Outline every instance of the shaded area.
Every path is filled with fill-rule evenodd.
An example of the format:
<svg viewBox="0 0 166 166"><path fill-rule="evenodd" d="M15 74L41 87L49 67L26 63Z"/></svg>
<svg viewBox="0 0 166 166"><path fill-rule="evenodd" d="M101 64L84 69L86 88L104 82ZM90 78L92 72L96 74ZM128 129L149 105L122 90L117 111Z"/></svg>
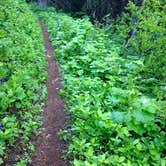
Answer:
<svg viewBox="0 0 166 166"><path fill-rule="evenodd" d="M68 12L73 14L73 16L81 16L83 13L88 15L91 21L93 22L97 20L101 22L111 23L110 22L110 20L117 18L116 17L121 15L124 11L125 7L129 1L130 0L78 0L60 0L62 1L56 0L27 0L27 2L31 1L36 2L42 7L47 6L53 6L57 9L59 9L65 12ZM142 0L133 0L131 1L137 5L141 5L142 4Z"/></svg>

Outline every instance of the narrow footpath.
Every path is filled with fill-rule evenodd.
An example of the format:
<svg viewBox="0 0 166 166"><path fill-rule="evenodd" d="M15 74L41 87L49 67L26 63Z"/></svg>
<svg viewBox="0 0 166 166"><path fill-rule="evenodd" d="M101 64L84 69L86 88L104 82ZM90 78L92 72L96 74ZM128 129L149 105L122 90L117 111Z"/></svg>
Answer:
<svg viewBox="0 0 166 166"><path fill-rule="evenodd" d="M67 119L67 115L65 113L64 108L64 104L63 100L59 97L58 93L61 87L60 82L60 77L58 65L56 64L54 56L54 49L49 39L49 35L44 24L42 23L41 22L41 26L45 43L46 55L48 72L47 85L48 97L43 114L43 123L42 127L43 129L42 133L38 136L36 143L36 151L34 156L32 159L32 163L28 166L68 166L69 164L62 158L66 149L66 147L65 143L61 140L57 134L57 132L61 129L65 129Z"/></svg>

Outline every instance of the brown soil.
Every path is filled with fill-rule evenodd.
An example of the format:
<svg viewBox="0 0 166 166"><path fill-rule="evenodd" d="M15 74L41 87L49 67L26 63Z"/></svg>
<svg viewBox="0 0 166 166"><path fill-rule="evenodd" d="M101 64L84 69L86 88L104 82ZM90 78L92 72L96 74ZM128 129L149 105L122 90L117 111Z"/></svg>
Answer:
<svg viewBox="0 0 166 166"><path fill-rule="evenodd" d="M46 55L46 57L48 65L48 73L47 84L48 98L45 107L43 115L43 123L42 127L43 129L42 133L38 136L36 143L36 152L32 160L32 163L28 165L31 166L67 166L69 165L62 157L66 149L66 147L65 143L61 140L57 134L57 133L60 129L64 129L66 125L65 124L67 120L67 116L64 111L64 104L63 100L59 97L58 93L60 88L61 88L60 83L60 78L58 65L56 63L54 59L54 49L49 39L49 35L43 23L41 23L41 27L43 32L43 36L45 41Z"/></svg>

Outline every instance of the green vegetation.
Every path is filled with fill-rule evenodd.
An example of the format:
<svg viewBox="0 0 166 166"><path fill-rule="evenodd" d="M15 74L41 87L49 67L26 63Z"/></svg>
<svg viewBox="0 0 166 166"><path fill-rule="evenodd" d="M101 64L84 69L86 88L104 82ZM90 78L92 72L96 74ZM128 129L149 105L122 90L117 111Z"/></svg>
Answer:
<svg viewBox="0 0 166 166"><path fill-rule="evenodd" d="M37 10L38 15L43 19L49 31L52 42L56 48L55 53L61 67L64 90L60 93L66 98L67 109L71 114L72 127L68 131L64 131L64 138L70 142L68 150L68 154L72 161L72 164L76 166L111 166L157 166L166 164L166 159L164 155L164 151L166 144L165 140L166 102L165 103L166 93L163 76L165 75L164 67L160 68L159 64L164 63L165 59L155 63L155 58L163 58L164 54L162 54L165 48L162 42L164 39L164 31L163 26L157 29L160 22L160 17L164 22L163 13L161 15L156 11L156 16L152 9L154 17L155 18L151 19L152 13L144 18L141 14L141 26L145 28L139 29L139 33L129 41L130 49L123 44L131 27L123 22L120 27L116 24L111 27L100 29L96 28L90 23L88 19L74 19L62 13L58 13L52 8L45 10ZM158 45L153 44L153 37L156 37ZM153 26L153 19L157 20ZM156 10L161 7L156 5ZM149 12L150 8L145 8ZM149 64L153 65L150 69Z"/></svg>
<svg viewBox="0 0 166 166"><path fill-rule="evenodd" d="M42 101L45 99L46 89L44 84L46 76L45 67L45 61L43 39L42 40L41 30L37 20L23 1L19 0L1 0L0 3L0 81L0 150L0 166L4 161L15 160L19 162L15 165L25 165L29 159L29 154L33 150L33 146L30 141L30 136L33 134L37 134L40 120L40 114L39 114L42 110ZM18 158L9 158L10 154L16 154Z"/></svg>
<svg viewBox="0 0 166 166"><path fill-rule="evenodd" d="M114 38L119 40L120 43L125 45L126 52L122 54L132 55L136 55L144 58L144 62L146 67L141 73L145 72L144 77L149 78L157 79L160 83L166 81L166 53L165 55L166 49L166 37L165 39L166 31L165 27L166 21L165 17L166 13L166 5L164 1L160 0L146 0L140 8L136 6L130 2L127 7L128 12L124 13L122 18L117 19L117 22L107 27L109 31L115 32L114 34Z"/></svg>
<svg viewBox="0 0 166 166"><path fill-rule="evenodd" d="M70 112L71 118L71 125L70 129L59 132L63 134L64 139L70 143L68 149L67 155L70 159L72 165L79 166L166 166L165 150L166 144L166 100L166 40L165 17L166 5L163 0L148 0L143 2L141 6L137 6L133 3L129 3L123 15L109 24L109 16L106 27L97 22L103 28L99 28L91 23L88 18L80 19L75 19L65 14L58 12L53 8L43 9L35 8L37 14L45 23L50 33L50 37L53 44L56 48L55 53L61 68L64 89L59 93L65 98L66 104L66 109ZM7 161L15 160L16 166L21 166L25 165L29 162L31 154L34 148L31 142L31 136L39 133L39 128L42 108L46 93L45 82L46 76L44 50L44 45L40 27L38 21L23 0L1 0L0 3L0 113L0 165ZM15 154L14 158L11 154Z"/></svg>

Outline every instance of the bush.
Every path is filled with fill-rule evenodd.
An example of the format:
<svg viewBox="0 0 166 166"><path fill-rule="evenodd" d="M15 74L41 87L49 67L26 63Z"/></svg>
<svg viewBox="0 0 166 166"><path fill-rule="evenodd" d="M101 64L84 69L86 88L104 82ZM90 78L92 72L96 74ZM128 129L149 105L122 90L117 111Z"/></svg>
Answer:
<svg viewBox="0 0 166 166"><path fill-rule="evenodd" d="M37 133L37 129L39 126L40 117L39 114L42 110L41 103L45 97L45 86L44 84L46 76L45 69L45 61L43 43L41 32L41 30L37 21L37 20L23 1L19 0L14 1L12 0L0 1L0 14L1 12L0 21L0 80L1 78L0 87L0 165L3 161L7 162L11 160L15 160L14 162L25 159L24 163L26 163L30 152L33 147L30 141L30 136L35 133ZM11 159L11 154L14 155L15 152L19 157L16 159Z"/></svg>
<svg viewBox="0 0 166 166"><path fill-rule="evenodd" d="M165 37L166 33L165 24L165 13L166 5L163 0L158 1L152 0L147 0L149 1L144 1L144 3L139 7L135 5L131 2L129 3L127 9L126 7L127 12L125 13L124 13L123 17L118 19L116 23L111 25L111 29L120 39L122 43L124 43L127 50L127 52L123 54L125 54L136 55L144 58L144 62L146 67L144 70L145 74L145 78L146 77L150 78L151 77L155 78L161 82L165 82L166 80L166 57L165 53L166 47L166 41Z"/></svg>

